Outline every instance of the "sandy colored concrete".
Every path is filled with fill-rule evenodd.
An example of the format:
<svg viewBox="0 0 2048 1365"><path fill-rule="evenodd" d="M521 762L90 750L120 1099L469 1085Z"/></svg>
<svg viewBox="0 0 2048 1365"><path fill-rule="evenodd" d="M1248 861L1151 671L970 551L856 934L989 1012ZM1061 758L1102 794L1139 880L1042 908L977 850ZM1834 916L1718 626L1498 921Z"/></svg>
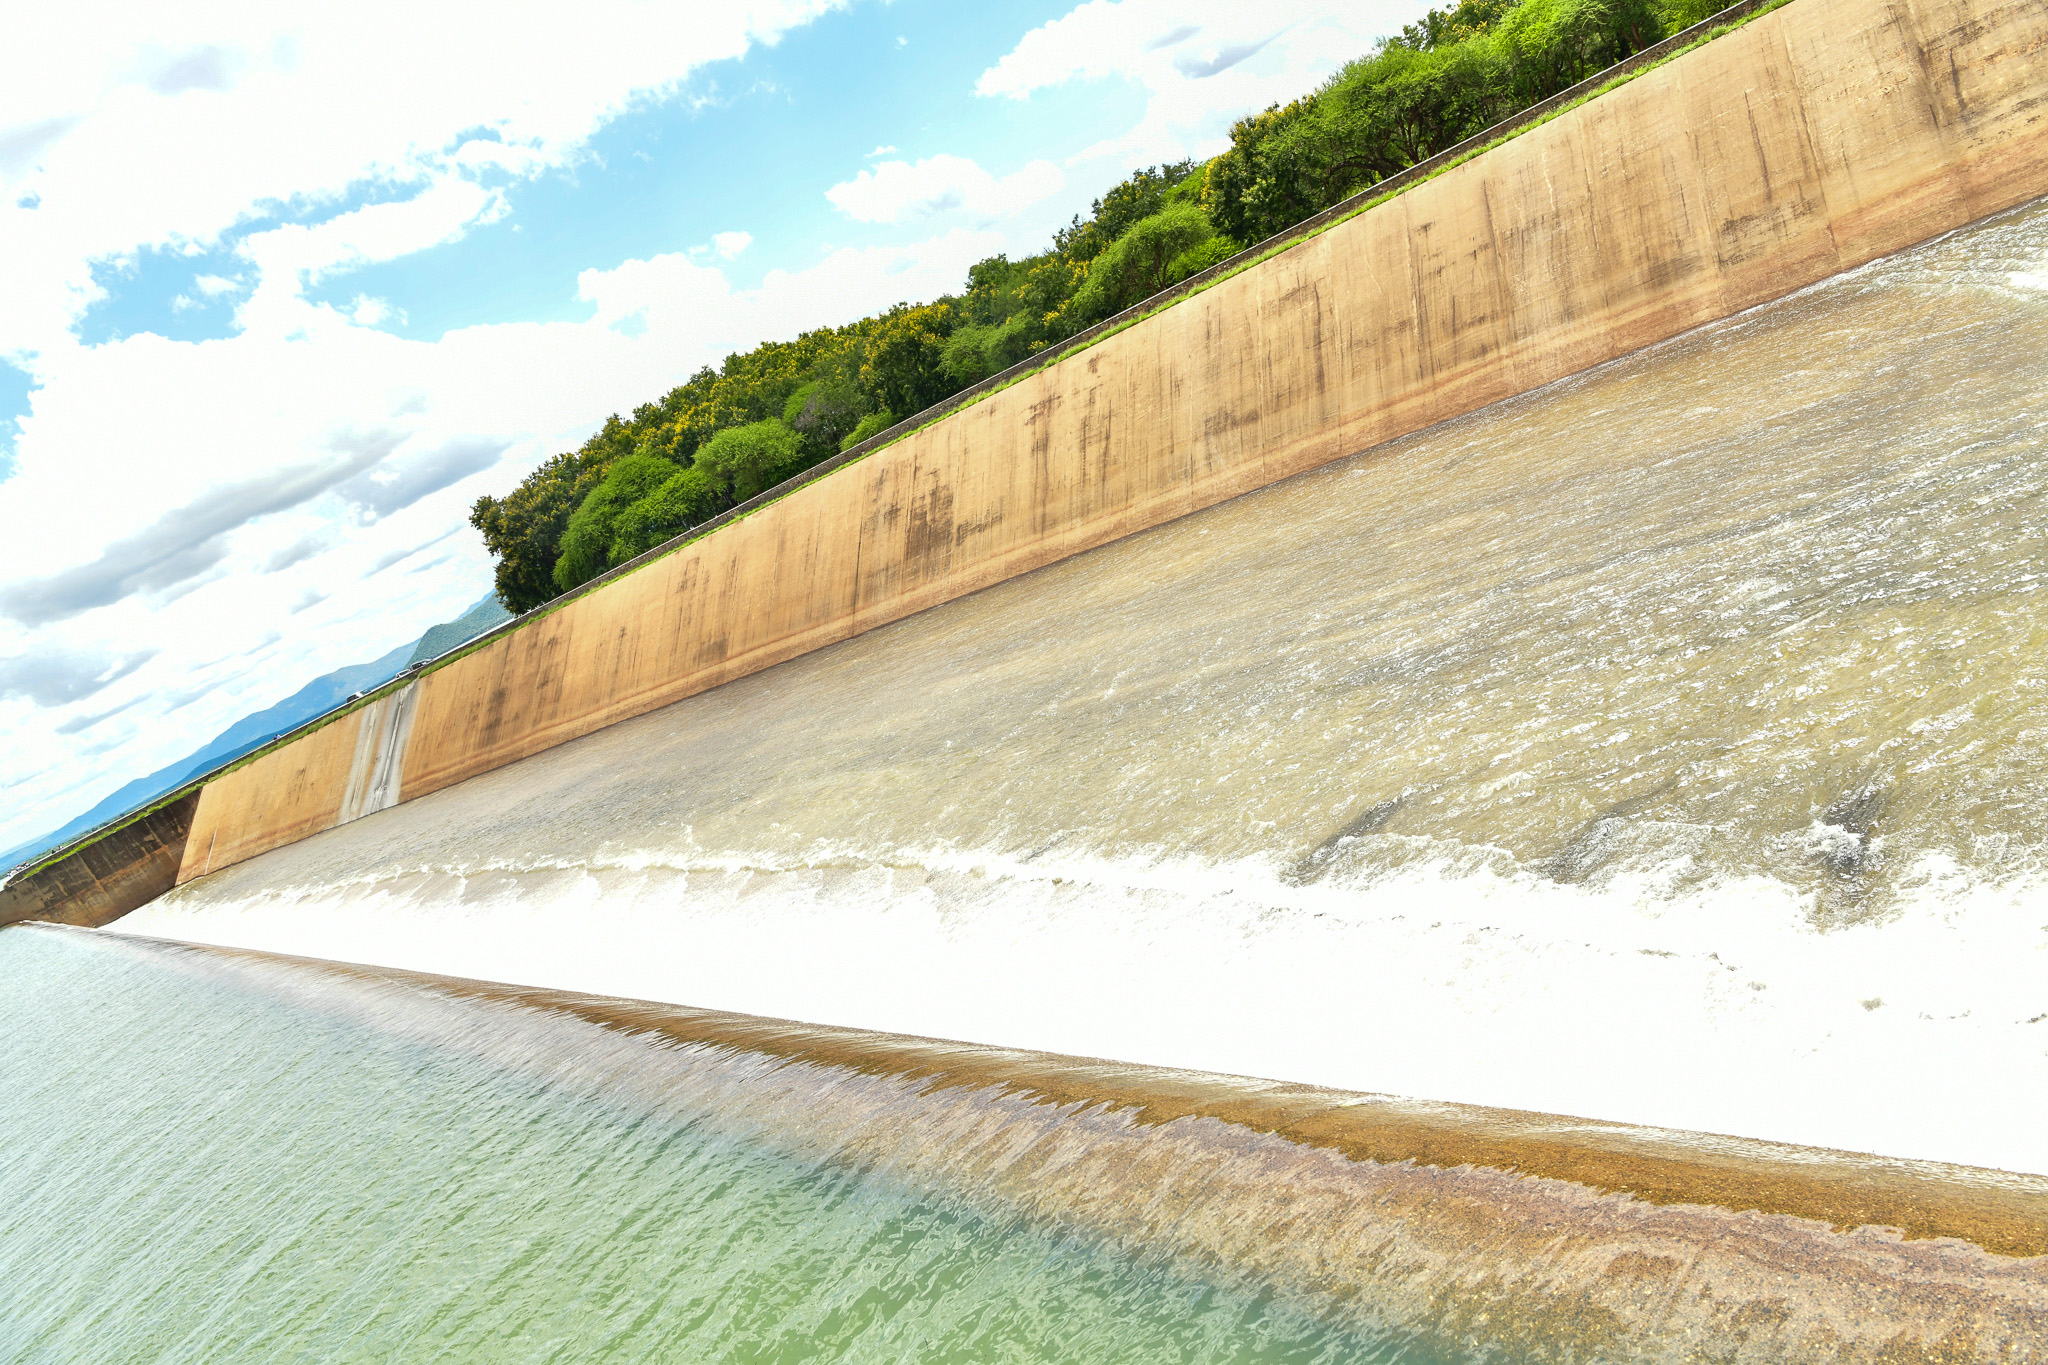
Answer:
<svg viewBox="0 0 2048 1365"><path fill-rule="evenodd" d="M197 791L166 805L59 860L0 887L0 925L34 919L87 927L104 925L156 898L173 886L200 795Z"/></svg>
<svg viewBox="0 0 2048 1365"><path fill-rule="evenodd" d="M845 468L422 679L399 794L406 800L1024 572L1565 376L1794 290L2048 192L2048 8L2033 0L1799 0ZM309 835L336 822L356 732L343 722L207 786L180 881Z"/></svg>
<svg viewBox="0 0 2048 1365"><path fill-rule="evenodd" d="M1454 1168L1469 1166L1571 1182L1661 1205L1687 1205L1795 1216L1846 1231L1867 1227L1895 1229L1905 1240L1955 1238L2008 1258L2048 1258L2048 1178L1559 1116L1356 1093L779 1020L642 1001L483 982L390 968L318 963L321 970L427 984L437 991L565 1012L624 1032L717 1046L915 1080L929 1090L958 1087L1004 1087L1068 1107L1109 1106L1130 1111L1146 1126L1203 1116L1344 1154L1354 1160ZM192 947L191 951L263 958L253 950Z"/></svg>
<svg viewBox="0 0 2048 1365"><path fill-rule="evenodd" d="M325 830L338 824L357 752L359 731L372 709L358 710L254 761L204 787L177 877L179 883Z"/></svg>

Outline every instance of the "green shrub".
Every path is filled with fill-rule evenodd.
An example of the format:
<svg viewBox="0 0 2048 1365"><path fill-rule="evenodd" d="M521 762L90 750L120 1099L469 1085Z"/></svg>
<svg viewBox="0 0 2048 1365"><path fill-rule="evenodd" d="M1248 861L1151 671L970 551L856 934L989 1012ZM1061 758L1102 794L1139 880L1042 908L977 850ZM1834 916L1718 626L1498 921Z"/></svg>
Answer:
<svg viewBox="0 0 2048 1365"><path fill-rule="evenodd" d="M951 298L923 306L897 305L873 320L856 381L876 406L912 413L941 400L953 391L942 373L941 362L945 344L961 320Z"/></svg>
<svg viewBox="0 0 2048 1365"><path fill-rule="evenodd" d="M1502 16L1491 34L1505 63L1505 80L1512 107L1521 108L1547 98L1664 37L1664 22L1654 0L1523 0Z"/></svg>
<svg viewBox="0 0 2048 1365"><path fill-rule="evenodd" d="M618 512L614 520L613 538L608 555L610 565L617 566L712 518L726 506L726 498L717 481L703 469L693 465L676 472L652 492Z"/></svg>
<svg viewBox="0 0 2048 1365"><path fill-rule="evenodd" d="M803 385L785 406L783 420L798 434L813 462L824 459L838 450L845 435L856 427L867 411L867 405L858 389L851 382L836 377Z"/></svg>
<svg viewBox="0 0 2048 1365"><path fill-rule="evenodd" d="M703 470L735 503L743 502L808 466L802 442L794 428L778 419L773 418L719 431L697 451L695 467Z"/></svg>
<svg viewBox="0 0 2048 1365"><path fill-rule="evenodd" d="M893 414L885 410L865 416L842 440L840 448L842 452L851 448L894 425L897 420Z"/></svg>
<svg viewBox="0 0 2048 1365"><path fill-rule="evenodd" d="M1159 291L1171 282L1170 268L1182 254L1211 240L1217 233L1206 214L1192 205L1178 204L1137 222L1091 263L1085 280L1075 295L1073 309L1077 315L1091 322L1107 318Z"/></svg>
<svg viewBox="0 0 2048 1365"><path fill-rule="evenodd" d="M1169 263L1164 283L1169 286L1191 277L1236 255L1243 248L1233 239L1219 234L1182 252Z"/></svg>
<svg viewBox="0 0 2048 1365"><path fill-rule="evenodd" d="M642 450L629 455L618 461L571 515L561 541L562 548L552 574L557 591L566 592L597 576L610 566L617 519L626 508L656 490L679 470L673 462Z"/></svg>
<svg viewBox="0 0 2048 1365"><path fill-rule="evenodd" d="M1031 355L1045 330L1042 321L1028 310L1021 310L998 324L971 324L961 328L948 340L941 362L942 370L956 388L964 388L1006 369Z"/></svg>
<svg viewBox="0 0 2048 1365"><path fill-rule="evenodd" d="M1660 8L1667 34L1676 33L1708 19L1727 6L1728 0L1664 0Z"/></svg>
<svg viewBox="0 0 2048 1365"><path fill-rule="evenodd" d="M1090 217L1085 222L1077 215L1070 226L1055 233L1055 251L1068 262L1084 266L1106 251L1138 222L1154 216L1168 206L1168 197L1196 172L1196 162L1184 161L1137 170L1094 202Z"/></svg>
<svg viewBox="0 0 2048 1365"><path fill-rule="evenodd" d="M1316 161L1326 156L1325 141L1317 125L1317 97L1312 95L1240 120L1231 129L1232 147L1210 164L1203 206L1217 228L1244 243L1260 242L1329 205L1321 176L1309 173Z"/></svg>

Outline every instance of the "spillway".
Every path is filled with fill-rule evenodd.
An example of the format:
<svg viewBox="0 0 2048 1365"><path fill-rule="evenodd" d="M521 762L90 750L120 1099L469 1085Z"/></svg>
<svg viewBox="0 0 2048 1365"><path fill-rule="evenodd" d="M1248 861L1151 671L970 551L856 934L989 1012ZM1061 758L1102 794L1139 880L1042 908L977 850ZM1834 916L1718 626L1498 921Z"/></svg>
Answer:
<svg viewBox="0 0 2048 1365"><path fill-rule="evenodd" d="M2048 1360L2048 681L2040 599L2048 444L2048 199L2041 0L1749 0L1479 137L1120 316L662 547L0 886L0 1360L1715 1362Z"/></svg>
<svg viewBox="0 0 2048 1365"><path fill-rule="evenodd" d="M2048 1182L1926 1167L1908 1173L1814 1154L1626 1133L1269 1085L50 928L0 931L0 968L29 986L0 1000L10 1046L0 1057L0 1207L7 1210L0 1354L16 1360L855 1360L1473 1362L1491 1360L2029 1360L2048 1331L2048 1283L2039 1272ZM1693 1191L1741 1189L1804 1208L1806 1216L1624 1197L1490 1167L1546 1141L1678 1175ZM1887 1193L1915 1234L1829 1231L1830 1204ZM1395 1130L1436 1140L1432 1162L1355 1160L1355 1146ZM1491 1165L1454 1161L1458 1141Z"/></svg>
<svg viewBox="0 0 2048 1365"><path fill-rule="evenodd" d="M906 1033L2027 1171L2048 1171L2048 1127L2031 1101L2048 1081L2042 792L2048 781L2041 535L2048 417L2048 208L2030 205L1617 362L1075 558L190 883L119 925L132 932Z"/></svg>
<svg viewBox="0 0 2048 1365"><path fill-rule="evenodd" d="M1073 1359L1077 1341L1134 1361L1429 1359L1399 1352L1399 1335L1318 1317L1267 1292L1120 1253L1115 1246L989 1204L913 1191L862 1125L912 1107L902 1095L833 1096L833 1074L790 1075L733 1103L759 1062L645 1048L565 1017L330 979L301 965L212 963L165 951L123 951L30 928L0 934L9 981L33 983L0 1002L11 1045L0 1057L1 1202L9 1234L0 1244L9 1308L0 1318L0 1357L15 1361L495 1360ZM840 1122L797 1129L791 1111L804 1102ZM983 1101L982 1127L1003 1127L999 1101Z"/></svg>

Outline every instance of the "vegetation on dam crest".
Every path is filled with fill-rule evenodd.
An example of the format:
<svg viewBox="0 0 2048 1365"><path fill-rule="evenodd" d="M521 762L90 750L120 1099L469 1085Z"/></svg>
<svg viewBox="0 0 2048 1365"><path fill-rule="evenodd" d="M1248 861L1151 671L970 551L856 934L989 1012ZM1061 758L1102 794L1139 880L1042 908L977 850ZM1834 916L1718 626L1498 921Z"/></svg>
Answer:
<svg viewBox="0 0 2048 1365"><path fill-rule="evenodd" d="M499 562L496 588L507 607L523 613L623 563L918 412L1417 165L1716 12L1715 0L1464 0L1452 9L1434 10L1303 97L1238 122L1228 150L1205 163L1184 162L1139 170L1103 195L1043 252L1014 261L998 254L972 266L964 291L731 356L622 418L615 414L580 449L553 457L504 498L482 497L471 517Z"/></svg>

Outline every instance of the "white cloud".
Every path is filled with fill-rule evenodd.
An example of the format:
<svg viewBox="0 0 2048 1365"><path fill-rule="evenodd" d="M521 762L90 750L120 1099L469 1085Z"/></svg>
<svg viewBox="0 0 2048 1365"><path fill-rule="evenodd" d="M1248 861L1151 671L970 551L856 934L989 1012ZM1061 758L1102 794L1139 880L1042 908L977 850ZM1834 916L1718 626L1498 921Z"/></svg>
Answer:
<svg viewBox="0 0 2048 1365"><path fill-rule="evenodd" d="M1326 0L1274 0L1255 6L1232 0L1089 0L1067 14L1030 31L996 65L981 73L976 94L1017 100L1072 81L1125 80L1148 94L1145 114L1135 126L1097 142L1069 162L1112 156L1126 163L1213 154L1224 146L1229 123L1247 112L1301 95L1347 60L1365 54L1377 38L1394 32L1424 12L1426 0L1373 0L1339 5Z"/></svg>
<svg viewBox="0 0 2048 1365"><path fill-rule="evenodd" d="M487 173L523 175L573 160L596 129L637 102L673 93L690 71L774 37L844 0L757 0L713 7L596 0L575 7L458 3L423 6L380 0L347 6L251 6L231 0L194 0L181 5L39 6L13 16L0 59L0 276L0 355L60 349L72 318L97 294L89 264L149 246L210 241L269 204L317 209L371 183L410 191L446 212L449 202L422 194L451 179Z"/></svg>
<svg viewBox="0 0 2048 1365"><path fill-rule="evenodd" d="M239 245L239 253L255 265L259 285L237 313L238 325L261 329L292 313L303 288L333 275L374 262L389 260L461 238L470 228L497 220L508 210L502 193L463 179L445 177L411 198L366 206L313 225L291 224L247 236ZM382 319L383 313L372 305L365 326Z"/></svg>
<svg viewBox="0 0 2048 1365"><path fill-rule="evenodd" d="M385 300L358 293L346 312L349 318L359 326L373 327L393 316L403 318L402 310L396 310Z"/></svg>
<svg viewBox="0 0 2048 1365"><path fill-rule="evenodd" d="M377 329L396 314L387 301L360 295L340 309L307 297L316 281L458 238L505 213L508 180L575 164L595 130L637 104L673 97L690 73L775 37L845 0L762 0L712 8L604 0L575 7L367 2L341 9L200 1L175 7L44 7L18 15L0 52L0 356L38 381L0 501L0 749L10 789L0 808L0 847L56 824L128 777L153 769L322 671L366 658L470 605L489 582L489 560L464 514L481 490L500 491L536 460L577 442L593 416L631 406L728 350L778 332L794 313L817 321L859 284L820 266L817 288L734 295L712 270L703 345L665 299L637 339L592 322L467 328L425 343ZM209 259L172 307L235 300L235 335L189 343L144 333L90 346L73 329L101 292L93 272L151 251ZM394 553L434 571L366 578ZM711 248L728 260L752 239L727 232Z"/></svg>
<svg viewBox="0 0 2048 1365"><path fill-rule="evenodd" d="M720 258L726 260L734 260L751 245L753 240L752 235L743 231L733 231L714 234L712 241L713 249Z"/></svg>
<svg viewBox="0 0 2048 1365"><path fill-rule="evenodd" d="M159 56L145 63L141 79L153 92L165 96L175 96L190 90L227 90L232 83L232 74L241 64L234 53L221 47L208 45L193 48L168 56Z"/></svg>
<svg viewBox="0 0 2048 1365"><path fill-rule="evenodd" d="M787 337L821 326L847 322L901 300L927 299L959 287L969 265L1004 247L1001 233L955 229L942 236L909 245L838 249L804 271L771 270L755 290L734 290L722 271L679 253L626 262L611 270L586 270L578 278L579 297L595 305L596 315L586 328L618 330L618 323L637 318L644 326L630 335L640 351L656 356L675 355L678 374L765 339Z"/></svg>
<svg viewBox="0 0 2048 1365"><path fill-rule="evenodd" d="M954 210L990 217L1011 213L1061 190L1065 179L1059 168L1049 161L1036 160L1000 180L968 158L943 154L911 163L900 160L884 161L825 191L827 200L854 220L869 223L893 223Z"/></svg>
<svg viewBox="0 0 2048 1365"><path fill-rule="evenodd" d="M772 269L755 289L734 289L719 262L676 252L581 273L577 288L594 312L589 321L474 325L427 343L367 328L292 291L280 291L261 328L211 342L174 343L146 333L77 352L41 394L20 443L21 471L0 486L0 675L0 734L16 772L49 771L13 789L0 819L0 847L50 825L135 773L149 771L326 669L376 656L398 639L463 610L489 585L489 559L464 517L480 491L502 492L539 459L576 444L594 416L628 409L734 350L956 288L969 264L1007 245L1000 233L957 229L918 244L838 249L804 270ZM145 460L133 428L137 412L149 414ZM275 631L283 636L260 661L248 652ZM117 452L113 461L66 458L77 450ZM108 717L64 735L61 726L103 712ZM415 574L432 545L448 559Z"/></svg>
<svg viewBox="0 0 2048 1365"><path fill-rule="evenodd" d="M375 468L334 488L337 496L354 508L359 516L368 521L382 520L432 494L496 464L511 442L502 439L457 438L405 462L381 461Z"/></svg>

